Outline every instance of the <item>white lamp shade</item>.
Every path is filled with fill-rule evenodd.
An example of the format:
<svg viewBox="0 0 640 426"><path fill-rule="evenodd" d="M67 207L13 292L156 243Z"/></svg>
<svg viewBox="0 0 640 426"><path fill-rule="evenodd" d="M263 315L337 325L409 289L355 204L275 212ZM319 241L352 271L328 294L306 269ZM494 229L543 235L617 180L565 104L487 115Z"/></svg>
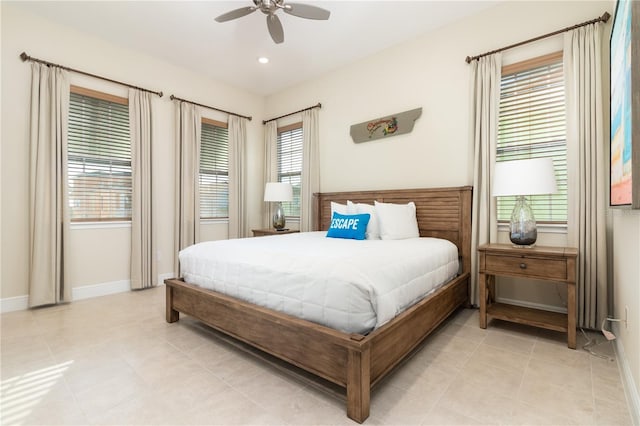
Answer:
<svg viewBox="0 0 640 426"><path fill-rule="evenodd" d="M537 158L533 159L519 160L500 162L496 162L494 172L492 196L551 194L557 192L557 190L553 160L550 158Z"/></svg>
<svg viewBox="0 0 640 426"><path fill-rule="evenodd" d="M293 197L293 189L290 183L270 182L266 184L264 198L264 202L273 202L292 201Z"/></svg>

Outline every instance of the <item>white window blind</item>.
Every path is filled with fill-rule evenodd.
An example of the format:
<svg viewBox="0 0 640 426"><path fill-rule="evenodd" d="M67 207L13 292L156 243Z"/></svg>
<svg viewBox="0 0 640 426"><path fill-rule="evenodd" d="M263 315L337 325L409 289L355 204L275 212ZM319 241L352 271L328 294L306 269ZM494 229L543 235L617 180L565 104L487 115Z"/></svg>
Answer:
<svg viewBox="0 0 640 426"><path fill-rule="evenodd" d="M303 138L302 123L296 123L279 129L278 130L277 146L278 170L278 181L292 183L293 191L293 201L281 203L286 217L300 217L302 160L303 144Z"/></svg>
<svg viewBox="0 0 640 426"><path fill-rule="evenodd" d="M567 173L565 99L562 51L527 61L504 67L501 82L498 138L496 158L497 162L532 158L551 157L554 163L558 193L550 195L527 196L537 222L544 223L567 223ZM509 221L515 202L516 196L497 197L498 221Z"/></svg>
<svg viewBox="0 0 640 426"><path fill-rule="evenodd" d="M131 173L131 150L128 105L127 99L79 88L73 86L70 95L70 101L68 135L68 180L70 215L72 221L90 221L131 220L131 196L132 192Z"/></svg>
<svg viewBox="0 0 640 426"><path fill-rule="evenodd" d="M229 184L228 180L229 168L229 154L228 133L227 124L203 118L201 132L199 187L200 197L200 219L209 219L228 218Z"/></svg>

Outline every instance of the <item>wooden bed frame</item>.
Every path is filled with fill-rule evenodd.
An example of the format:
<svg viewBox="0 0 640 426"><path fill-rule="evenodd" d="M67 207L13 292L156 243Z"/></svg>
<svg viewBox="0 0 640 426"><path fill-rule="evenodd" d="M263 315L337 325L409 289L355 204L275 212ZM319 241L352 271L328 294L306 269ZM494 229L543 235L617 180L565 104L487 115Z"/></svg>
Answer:
<svg viewBox="0 0 640 426"><path fill-rule="evenodd" d="M420 235L447 239L458 245L461 261L461 269L457 277L383 326L367 335L349 334L284 314L186 283L180 279L166 279L166 319L169 323L178 321L180 312L193 316L213 328L347 389L347 416L361 424L369 415L371 388L405 358L413 350L444 320L460 306L469 304L469 288L471 245L471 186L453 188L340 192L315 194L316 208L315 223L318 230L327 230L330 220L330 201L344 203L348 200L372 204L376 200L380 202L399 203L415 202Z"/></svg>

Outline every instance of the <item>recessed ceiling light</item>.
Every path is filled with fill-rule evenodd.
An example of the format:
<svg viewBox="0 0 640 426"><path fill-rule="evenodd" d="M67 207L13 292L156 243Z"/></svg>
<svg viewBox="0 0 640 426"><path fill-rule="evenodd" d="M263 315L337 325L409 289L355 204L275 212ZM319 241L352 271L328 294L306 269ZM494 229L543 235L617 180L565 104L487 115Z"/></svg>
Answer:
<svg viewBox="0 0 640 426"><path fill-rule="evenodd" d="M270 60L266 57L259 57L258 60L259 63L263 64L267 64L269 61Z"/></svg>

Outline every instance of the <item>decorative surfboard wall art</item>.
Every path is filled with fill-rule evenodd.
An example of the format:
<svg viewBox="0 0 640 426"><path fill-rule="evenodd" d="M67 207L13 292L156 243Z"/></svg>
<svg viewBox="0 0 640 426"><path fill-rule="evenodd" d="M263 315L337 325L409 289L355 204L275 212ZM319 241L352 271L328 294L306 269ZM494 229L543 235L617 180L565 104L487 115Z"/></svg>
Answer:
<svg viewBox="0 0 640 426"><path fill-rule="evenodd" d="M412 131L414 126L414 122L421 116L422 108L419 108L407 111L353 125L350 128L350 135L355 143L365 142L394 136L408 133Z"/></svg>

